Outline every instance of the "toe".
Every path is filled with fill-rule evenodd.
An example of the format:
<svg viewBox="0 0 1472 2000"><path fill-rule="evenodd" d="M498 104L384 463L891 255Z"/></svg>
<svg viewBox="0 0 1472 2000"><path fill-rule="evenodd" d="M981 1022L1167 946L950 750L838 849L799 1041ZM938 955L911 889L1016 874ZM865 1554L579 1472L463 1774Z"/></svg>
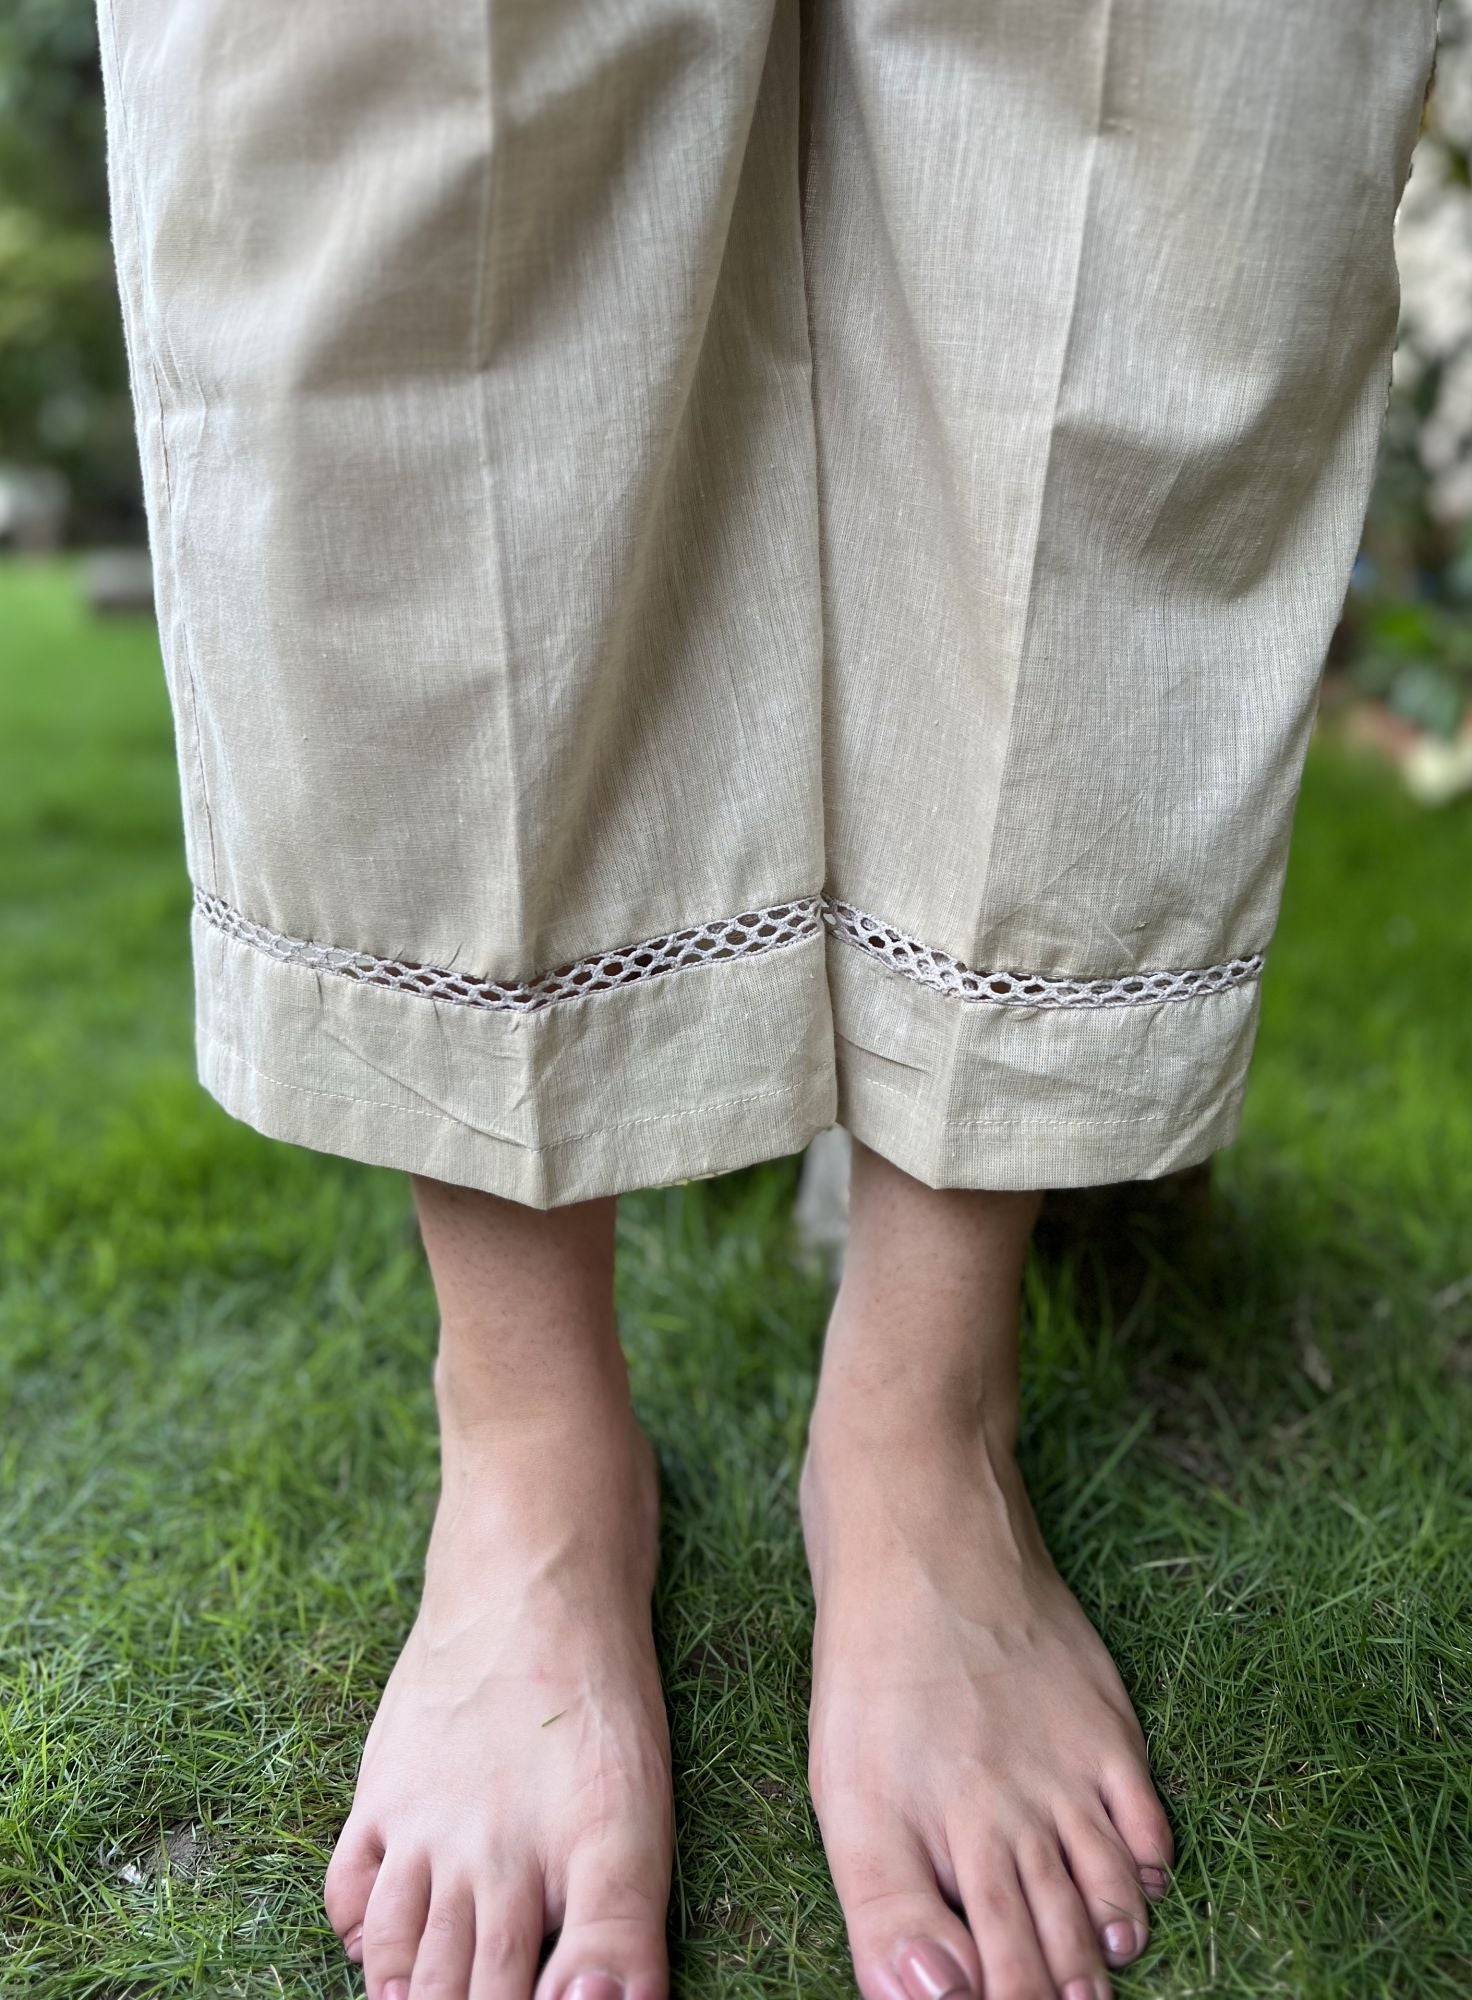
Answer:
<svg viewBox="0 0 1472 2000"><path fill-rule="evenodd" d="M953 1842L952 1849L962 1904L979 1957L986 2000L1052 2000L1056 1990L1023 1887L1013 1851L998 1837L965 1848Z"/></svg>
<svg viewBox="0 0 1472 2000"><path fill-rule="evenodd" d="M407 2000L466 2000L475 1948L476 1930L474 1895L468 1885L442 1891L437 1881L432 1890L422 1933L414 1959Z"/></svg>
<svg viewBox="0 0 1472 2000"><path fill-rule="evenodd" d="M362 1958L362 1929L367 1906L382 1861L383 1851L380 1841L350 1820L344 1828L331 1857L324 1884L323 1898L326 1915L351 1958Z"/></svg>
<svg viewBox="0 0 1472 2000"><path fill-rule="evenodd" d="M898 1826L886 1837L863 1839L861 1829L872 1829L880 1813L859 1806L847 1813L825 1806L824 1835L831 1871L846 1921L856 1981L865 2000L974 2000L982 1991L976 1948L966 1926L941 1896L934 1867L919 1840Z"/></svg>
<svg viewBox="0 0 1472 2000"><path fill-rule="evenodd" d="M586 1842L575 1851L568 1872L565 1908L558 1940L536 1988L536 2000L663 2000L668 1988L666 1937L669 1891L669 1864L663 1840L645 1846L622 1839Z"/></svg>
<svg viewBox="0 0 1472 2000"><path fill-rule="evenodd" d="M396 1863L392 1854L385 1858L369 1899L363 1925L363 1957L368 2000L408 2000L409 1984L429 1908L430 1880L427 1862Z"/></svg>
<svg viewBox="0 0 1472 2000"><path fill-rule="evenodd" d="M1082 1815L1062 1822L1061 1830L1068 1867L1108 1964L1121 1967L1139 1956L1149 1939L1148 1907L1133 1857L1111 1824L1102 1814L1095 1820Z"/></svg>
<svg viewBox="0 0 1472 2000"><path fill-rule="evenodd" d="M1132 1856L1146 1892L1155 1899L1164 1894L1169 1883L1174 1854L1171 1828L1147 1770L1131 1763L1108 1776L1100 1789L1104 1805L1121 1840Z"/></svg>
<svg viewBox="0 0 1472 2000"><path fill-rule="evenodd" d="M1062 2000L1104 2000L1110 1989L1103 1962L1101 1941L1065 1861L1056 1831L1051 1827L1039 1827L1016 1843L1016 1865L1022 1888L1047 1968Z"/></svg>
<svg viewBox="0 0 1472 2000"><path fill-rule="evenodd" d="M477 1898L475 1951L469 1987L469 2000L527 2000L534 1986L544 1934L545 1899L540 1875L528 1875L519 1882L512 1880L486 1888Z"/></svg>

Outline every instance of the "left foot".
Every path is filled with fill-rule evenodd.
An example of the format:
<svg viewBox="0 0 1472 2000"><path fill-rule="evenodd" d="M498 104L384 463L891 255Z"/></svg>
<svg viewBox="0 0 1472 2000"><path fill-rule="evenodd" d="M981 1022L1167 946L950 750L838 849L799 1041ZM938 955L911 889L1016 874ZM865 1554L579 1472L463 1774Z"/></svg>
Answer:
<svg viewBox="0 0 1472 2000"><path fill-rule="evenodd" d="M923 1229L910 1234L917 1268L854 1248L834 1312L801 1487L803 1520L817 1603L809 1758L813 1793L864 1999L1108 2000L1107 1967L1136 1959L1148 1940L1148 1901L1164 1893L1173 1852L1169 1825L1151 1782L1143 1734L1106 1648L1051 1562L1013 1456L1015 1378L1007 1381L1016 1314L1005 1274L991 1301L941 1281L943 1243L926 1271ZM986 1310L1012 1320L991 1330L991 1382L986 1381ZM948 1314L958 1335L941 1359Z"/></svg>

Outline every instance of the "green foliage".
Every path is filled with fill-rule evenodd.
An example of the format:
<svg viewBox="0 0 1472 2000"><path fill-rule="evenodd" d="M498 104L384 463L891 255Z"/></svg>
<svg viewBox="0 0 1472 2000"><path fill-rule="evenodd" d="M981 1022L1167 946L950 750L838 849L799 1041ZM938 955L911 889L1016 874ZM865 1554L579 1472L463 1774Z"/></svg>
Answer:
<svg viewBox="0 0 1472 2000"><path fill-rule="evenodd" d="M1432 481L1422 451L1423 434L1442 397L1447 362L1421 357L1393 393L1381 442L1379 465L1354 580L1334 649L1360 691L1379 698L1404 719L1449 740L1456 735L1472 701L1472 523L1448 521L1432 507ZM1415 328L1402 328L1402 343L1415 350Z"/></svg>
<svg viewBox="0 0 1472 2000"><path fill-rule="evenodd" d="M0 460L51 465L65 474L73 491L74 527L80 534L106 534L138 516L136 451L108 229L101 90L92 0L9 0L0 14Z"/></svg>
<svg viewBox="0 0 1472 2000"><path fill-rule="evenodd" d="M1456 735L1472 697L1472 618L1463 606L1377 595L1362 609L1357 620L1359 643L1352 668L1354 681L1364 692L1378 696L1398 715L1449 740Z"/></svg>
<svg viewBox="0 0 1472 2000"><path fill-rule="evenodd" d="M0 567L0 619L16 651L0 697L0 1043L6 1049L0 1212L0 1987L8 2000L344 1999L359 1989L319 1911L320 1874L348 1801L361 1735L412 1612L435 1471L429 1371L436 1316L399 1178L267 1142L222 1115L192 1082L184 873L169 723L150 626L86 623L64 570ZM1179 1842L1180 1870L1145 1962L1115 1982L1123 2000L1460 2000L1471 1988L1472 1517L1465 1468L1472 1395L1472 1025L1468 933L1446 923L1448 888L1472 877L1472 817L1423 815L1379 774L1320 751L1311 759L1243 1141L1220 1164L1212 1259L1195 1271L1160 1255L1142 1296L1112 1304L1068 1266L1031 1271L1023 1448L1046 1531L1136 1696ZM791 1161L757 1170L621 1203L620 1306L640 1406L661 1454L667 1517L658 1624L678 1764L680 1847L671 1922L677 1993L698 2000L847 2000L854 1990L803 1779L808 1603L793 1493L826 1298L790 1256Z"/></svg>

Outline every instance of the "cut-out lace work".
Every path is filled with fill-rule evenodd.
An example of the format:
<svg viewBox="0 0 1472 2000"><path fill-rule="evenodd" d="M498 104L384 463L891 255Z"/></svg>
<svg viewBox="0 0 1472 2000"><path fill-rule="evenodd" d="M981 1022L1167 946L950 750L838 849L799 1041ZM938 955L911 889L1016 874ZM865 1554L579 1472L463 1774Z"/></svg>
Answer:
<svg viewBox="0 0 1472 2000"><path fill-rule="evenodd" d="M576 961L523 983L506 984L473 975L320 944L278 933L249 919L218 898L196 888L195 903L201 915L216 928L283 961L454 1004L499 1011L533 1012L557 1001L611 989L690 966L757 955L820 933L819 898L809 897L689 928Z"/></svg>
<svg viewBox="0 0 1472 2000"><path fill-rule="evenodd" d="M759 955L819 935L824 925L839 939L872 955L891 969L938 992L969 1002L1040 1008L1083 1008L1139 1005L1199 998L1256 978L1263 966L1261 953L1198 969L1151 970L1091 979L976 970L838 899L816 895L692 927L576 961L523 983L503 983L450 969L391 959L282 934L252 920L221 899L197 887L194 902L201 917L218 930L281 961L462 1006L499 1011L534 1012L552 1003L619 987L692 966Z"/></svg>
<svg viewBox="0 0 1472 2000"><path fill-rule="evenodd" d="M1203 968L1148 970L1093 979L974 969L844 902L825 897L823 919L834 934L877 957L890 968L934 990L972 1002L1043 1008L1087 1008L1138 1005L1194 999L1232 987L1257 977L1264 963L1261 953L1234 959Z"/></svg>

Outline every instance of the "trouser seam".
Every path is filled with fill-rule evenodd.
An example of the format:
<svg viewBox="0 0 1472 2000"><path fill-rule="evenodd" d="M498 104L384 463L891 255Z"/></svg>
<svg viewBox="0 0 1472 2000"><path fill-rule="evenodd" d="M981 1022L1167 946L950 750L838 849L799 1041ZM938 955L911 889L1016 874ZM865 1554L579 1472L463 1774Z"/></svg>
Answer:
<svg viewBox="0 0 1472 2000"><path fill-rule="evenodd" d="M533 1155L554 1151L567 1145L645 1125L662 1124L777 1098L794 1098L825 1076L816 1072L804 1079L774 1088L614 1122L533 1145L508 1136L486 1135L491 1143L509 1147L519 1153ZM432 1110L324 1089L262 1069L232 1045L217 1036L200 1033L199 1048L217 1051L265 1082L291 1092L364 1107L381 1113L406 1114L441 1124L450 1124L471 1129L452 1112Z"/></svg>
<svg viewBox="0 0 1472 2000"><path fill-rule="evenodd" d="M1173 1114L1162 1113L1157 1119L1144 1115L1118 1120L1084 1118L1072 1119L1046 1119L1017 1114L1005 1117L971 1118L946 1117L940 1122L946 1132L969 1129L995 1129L1025 1136L1031 1130L1069 1129L1081 1132L1125 1130L1138 1131L1147 1130L1154 1124L1173 1131L1179 1122ZM873 1090L895 1100L911 1118L923 1122L927 1130L933 1129L937 1123L926 1107L907 1094L873 1076L866 1075L861 1078L850 1077L846 1079L849 1096L859 1096Z"/></svg>

